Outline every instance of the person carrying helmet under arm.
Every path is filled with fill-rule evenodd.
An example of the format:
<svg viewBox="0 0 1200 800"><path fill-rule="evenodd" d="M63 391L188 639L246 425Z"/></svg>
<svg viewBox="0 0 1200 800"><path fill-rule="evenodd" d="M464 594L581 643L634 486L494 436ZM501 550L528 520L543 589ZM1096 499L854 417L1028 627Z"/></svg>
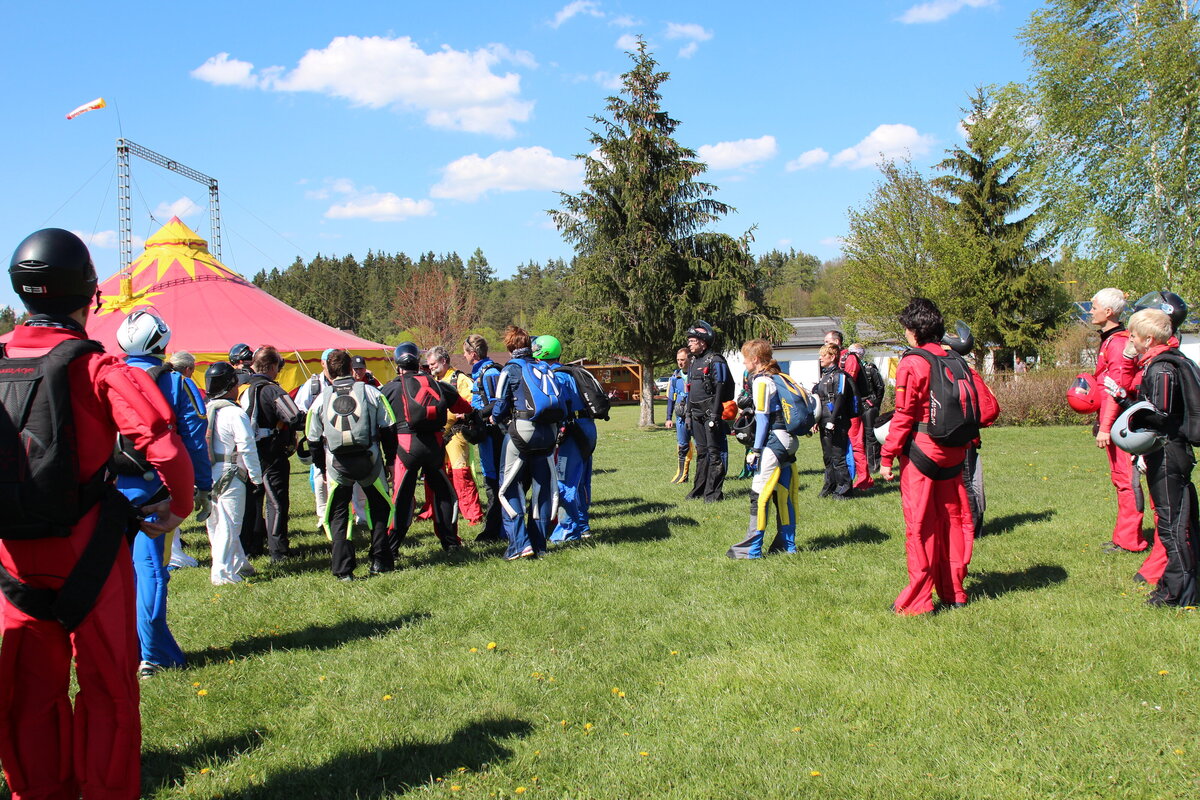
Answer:
<svg viewBox="0 0 1200 800"><path fill-rule="evenodd" d="M728 429L722 414L724 403L733 400L735 392L734 382L724 357L713 349L715 336L712 326L703 321L696 321L686 332L687 347L693 358L688 370L688 405L690 426L696 449L696 478L687 499L702 499L706 502L718 502L723 499L723 486L727 470L728 452Z"/></svg>
<svg viewBox="0 0 1200 800"><path fill-rule="evenodd" d="M1142 533L1143 512L1137 510L1132 485L1131 461L1128 455L1115 446L1111 440L1111 427L1119 412L1119 406L1107 392L1099 391L1100 407L1094 435L1097 447L1104 450L1107 458L1111 482L1117 494L1117 512L1111 540L1103 549L1107 552L1139 552L1148 548ZM1094 375L1098 388L1108 379L1127 391L1132 390L1135 368L1131 359L1122 356L1128 342L1128 333L1120 318L1126 307L1125 294L1118 289L1112 287L1099 290L1091 299L1090 322L1099 329L1100 341Z"/></svg>
<svg viewBox="0 0 1200 800"><path fill-rule="evenodd" d="M395 438L392 499L394 514L388 534L392 554L396 554L400 543L406 536L413 518L413 502L418 477L422 477L432 496L432 512L435 533L444 551L458 550L463 546L457 531L456 495L445 470L446 457L443 434L448 413L465 414L473 412L470 405L451 385L436 380L430 373L421 370L420 351L413 342L404 342L396 346L394 355L398 375L381 389L395 415Z"/></svg>
<svg viewBox="0 0 1200 800"><path fill-rule="evenodd" d="M463 347L463 355L471 364L471 379L472 385L471 404L486 421L481 438L477 445L480 465L483 474L487 501L484 520L484 529L475 539L481 542L499 542L505 540L501 505L499 501L500 463L503 438L503 431L490 421L491 408L496 397L497 385L501 371L499 365L488 356L488 342L481 336L473 334L466 337Z"/></svg>
<svg viewBox="0 0 1200 800"><path fill-rule="evenodd" d="M678 466L676 474L670 482L680 484L687 482L694 451L691 441L690 424L687 402L687 374L691 359L690 353L687 347L680 347L676 353L677 368L668 380L666 416L666 427L676 429Z"/></svg>
<svg viewBox="0 0 1200 800"><path fill-rule="evenodd" d="M208 418L207 445L214 479L211 500L211 512L205 524L212 552L211 583L218 586L240 582L244 576L255 574L241 546L239 534L245 509L248 485L262 483L263 478L253 431L248 418L236 401L237 374L229 363L218 362L209 367L204 377L208 391Z"/></svg>
<svg viewBox="0 0 1200 800"><path fill-rule="evenodd" d="M1197 564L1200 554L1200 522L1198 518L1197 495L1191 476L1195 461L1192 444L1198 425L1189 417L1200 413L1200 409L1189 408L1189 399L1193 402L1200 391L1196 367L1169 343L1173 333L1170 317L1160 309L1148 308L1134 313L1129 322L1129 343L1137 357L1137 365L1143 370L1139 396L1147 402L1146 412L1136 416L1137 424L1160 434L1164 445L1141 455L1156 513L1156 534L1167 554L1167 563L1156 587L1147 600L1150 605L1193 606L1197 605Z"/></svg>
<svg viewBox="0 0 1200 800"><path fill-rule="evenodd" d="M165 321L152 312L139 310L132 313L117 327L116 340L126 355L126 364L147 371L175 413L178 429L193 464L197 518L206 519L209 510L212 479L206 440L207 418L202 402L188 390L181 375L162 362L171 332ZM143 680L152 677L160 668L185 666L185 656L170 631L166 620L169 574L164 552L166 537L152 537L140 532L134 537L132 552L137 588L137 616L142 655L140 671ZM117 476L117 488L136 506L151 504L166 498L168 490L158 474L129 441L123 437L114 453L112 468Z"/></svg>
<svg viewBox="0 0 1200 800"><path fill-rule="evenodd" d="M754 470L750 496L750 517L747 536L744 540L730 547L726 555L737 560L761 558L770 505L775 504L778 534L769 551L795 553L796 508L799 477L795 456L799 437L788 432L776 379L782 372L767 341L758 338L745 343L741 350L746 370L752 375L751 389L753 412L756 418L755 436L746 461Z"/></svg>
<svg viewBox="0 0 1200 800"><path fill-rule="evenodd" d="M984 383L959 355L940 346L946 329L938 306L926 298L913 298L898 318L911 348L901 358L896 377L896 406L881 453L881 478L892 480L894 460L899 459L902 507L905 523L908 584L892 605L897 614L916 615L933 611L932 593L935 589L944 606L965 606L968 600L963 584L971 558L974 536L973 523L963 478L963 463L968 443L978 436L979 427L992 424L999 409Z"/></svg>
<svg viewBox="0 0 1200 800"><path fill-rule="evenodd" d="M76 235L62 229L45 229L28 236L14 251L9 270L13 288L31 314L0 352L0 404L4 409L0 447L24 456L0 459L0 490L6 498L0 528L0 761L13 798L85 797L134 798L141 796L138 653L133 568L126 535L132 526L158 537L176 528L193 509L193 469L165 398L145 372L128 366L87 339L85 329L91 301L98 298L96 274L86 246ZM170 497L138 511L103 478L119 432L130 438L167 485ZM25 438L56 433L51 447L36 457L22 445ZM73 660L79 689L72 708L70 689ZM23 376L40 371L37 386Z"/></svg>
<svg viewBox="0 0 1200 800"><path fill-rule="evenodd" d="M306 434L315 467L326 475L330 490L326 512L326 527L330 535L332 555L331 562L333 575L340 581L352 581L356 562L353 539L350 533L350 505L353 487L361 486L367 498L367 519L371 532L370 549L370 575L394 570L394 556L387 532L393 512L385 480L385 466L394 454L396 418L388 401L378 389L352 377L350 354L343 350L334 350L328 357L327 367L334 381L313 404L307 418Z"/></svg>
<svg viewBox="0 0 1200 800"><path fill-rule="evenodd" d="M483 510L479 501L478 489L471 471L471 459L470 446L461 430L461 421L458 415L451 413L447 415L447 424L443 433L448 471L457 496L458 507L469 524L475 525L483 520ZM443 346L433 346L426 351L425 358L430 373L438 380L449 384L454 387L460 397L467 398L471 397L472 385L470 377L451 367L449 354ZM432 503L432 497L426 500Z"/></svg>
<svg viewBox="0 0 1200 800"><path fill-rule="evenodd" d="M279 564L291 556L288 523L290 504L290 456L295 450L296 433L304 427L306 416L296 405L295 401L276 381L284 362L276 347L265 345L258 348L253 355L250 378L240 393L240 404L251 421L264 477L262 488L250 488L240 539L246 554L251 557L263 555L264 541L272 564Z"/></svg>

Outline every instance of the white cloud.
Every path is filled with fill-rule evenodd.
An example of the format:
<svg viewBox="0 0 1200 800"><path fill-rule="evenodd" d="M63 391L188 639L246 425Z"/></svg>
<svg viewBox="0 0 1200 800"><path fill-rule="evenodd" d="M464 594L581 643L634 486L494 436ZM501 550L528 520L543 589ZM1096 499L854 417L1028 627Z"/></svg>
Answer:
<svg viewBox="0 0 1200 800"><path fill-rule="evenodd" d="M485 158L472 154L453 161L444 168L442 180L431 189L430 196L437 198L448 198L472 202L476 201L489 192L507 192L531 190L568 190L576 188L580 183L582 175L582 164L574 159L557 157L547 148L535 146L493 153Z"/></svg>
<svg viewBox="0 0 1200 800"><path fill-rule="evenodd" d="M604 18L604 12L600 11L597 3L590 0L575 0L562 8L556 13L554 19L548 24L556 29L570 19L580 14L586 14L598 18Z"/></svg>
<svg viewBox="0 0 1200 800"><path fill-rule="evenodd" d="M87 233L77 230L72 230L72 232L92 248L109 249L116 249L119 245L119 233L115 230L106 230L93 233ZM135 253L144 248L145 239L134 234L131 239L133 249Z"/></svg>
<svg viewBox="0 0 1200 800"><path fill-rule="evenodd" d="M638 37L632 34L623 34L615 41L615 48L625 51L635 51L638 46Z"/></svg>
<svg viewBox="0 0 1200 800"><path fill-rule="evenodd" d="M733 169L764 161L775 156L777 152L776 138L768 134L759 138L717 143L713 145L704 145L698 148L698 157L714 169Z"/></svg>
<svg viewBox="0 0 1200 800"><path fill-rule="evenodd" d="M425 113L425 122L434 127L507 136L515 134L513 123L528 121L534 102L520 99L520 76L512 72L498 74L492 69L505 61L533 69L537 64L531 54L494 44L474 51L458 51L444 45L438 52L426 53L409 38L343 36L334 38L326 48L309 50L289 72L282 67L268 67L255 74L253 65L219 54L191 72L193 76L211 83L283 92L312 92L345 99L354 105L372 108L393 107Z"/></svg>
<svg viewBox="0 0 1200 800"><path fill-rule="evenodd" d="M185 195L170 203L160 203L153 212L155 219L166 220L176 216L182 219L201 213L202 208Z"/></svg>
<svg viewBox="0 0 1200 800"><path fill-rule="evenodd" d="M641 24L641 21L629 15L622 15L611 19L609 24L614 26L627 28L637 26Z"/></svg>
<svg viewBox="0 0 1200 800"><path fill-rule="evenodd" d="M372 186L357 187L352 180L345 178L325 178L321 189L304 192L308 199L324 200L336 195L342 200L330 206L323 216L329 219L365 219L378 222L401 221L410 217L429 216L435 211L432 202L426 199L418 200L403 198L391 192L379 192Z"/></svg>
<svg viewBox="0 0 1200 800"><path fill-rule="evenodd" d="M427 199L417 200L402 198L393 193L372 193L359 194L343 203L332 205L325 213L325 217L332 219L366 219L377 222L400 221L412 217L428 216L433 213L433 203Z"/></svg>
<svg viewBox="0 0 1200 800"><path fill-rule="evenodd" d="M966 7L979 8L993 5L997 0L930 0L910 7L898 18L901 23L911 24L930 23L942 21Z"/></svg>
<svg viewBox="0 0 1200 800"><path fill-rule="evenodd" d="M844 239L841 237L825 237L818 241L820 245L827 247L840 249L844 243Z"/></svg>
<svg viewBox="0 0 1200 800"><path fill-rule="evenodd" d="M200 66L190 72L191 76L206 82L221 86L237 86L245 88L254 88L259 86L259 79L254 76L252 63L230 58L229 54L224 51L207 60Z"/></svg>
<svg viewBox="0 0 1200 800"><path fill-rule="evenodd" d="M690 41L678 52L680 58L690 58L697 50L701 42L709 41L714 37L712 32L695 23L675 23L669 22L665 33L666 38L674 40L683 39Z"/></svg>
<svg viewBox="0 0 1200 800"><path fill-rule="evenodd" d="M599 71L590 76L590 79L602 87L609 90L617 90L623 87L623 81L621 75L604 71Z"/></svg>
<svg viewBox="0 0 1200 800"><path fill-rule="evenodd" d="M824 163L829 160L829 153L820 147L803 152L799 157L788 162L785 167L786 171L791 172L806 169Z"/></svg>
<svg viewBox="0 0 1200 800"><path fill-rule="evenodd" d="M914 127L903 124L883 124L874 129L869 135L853 147L843 149L832 158L831 165L835 167L846 167L852 169L873 167L883 160L902 158L916 158L927 154L936 140L933 136L919 133Z"/></svg>

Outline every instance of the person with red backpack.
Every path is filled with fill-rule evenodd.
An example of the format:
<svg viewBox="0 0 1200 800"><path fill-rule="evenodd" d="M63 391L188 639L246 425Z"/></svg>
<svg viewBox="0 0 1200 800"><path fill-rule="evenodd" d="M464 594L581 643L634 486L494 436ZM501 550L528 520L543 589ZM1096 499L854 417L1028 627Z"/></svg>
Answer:
<svg viewBox="0 0 1200 800"><path fill-rule="evenodd" d="M969 502L963 479L963 465L968 445L978 436L979 428L993 423L999 408L987 386L956 352L946 350L940 345L946 329L938 306L926 298L913 298L905 308L899 318L911 348L901 358L896 377L896 406L881 453L881 476L885 481L893 479L893 461L899 461L909 583L892 604L896 614L915 615L933 611L932 593L935 589L944 606L965 606L968 598L963 586L971 556L974 531Z"/></svg>
<svg viewBox="0 0 1200 800"><path fill-rule="evenodd" d="M443 549L448 551L462 548L462 542L457 533L457 496L445 469L446 458L444 434L448 412L464 415L472 412L469 402L459 395L455 387L439 381L421 368L420 351L413 342L404 342L396 346L394 355L398 375L386 384L382 390L396 417L396 447L393 474L393 494L394 518L389 534L393 557L398 553L399 544L405 537L413 520L413 502L418 477L423 476L427 491L432 493L432 504L434 531Z"/></svg>
<svg viewBox="0 0 1200 800"><path fill-rule="evenodd" d="M192 512L194 479L191 461L176 429L170 406L146 372L126 365L86 338L85 325L98 282L87 246L75 235L62 229L45 229L28 236L14 251L9 272L13 287L31 315L0 353L0 497L4 498L0 535L0 761L14 799L74 797L135 798L140 796L139 648L133 598L133 566L127 536L138 528L155 537L173 530ZM130 438L168 486L168 498L137 511L104 477L119 432ZM51 443L40 455L25 445L35 437ZM69 693L72 659L79 690L72 703Z"/></svg>

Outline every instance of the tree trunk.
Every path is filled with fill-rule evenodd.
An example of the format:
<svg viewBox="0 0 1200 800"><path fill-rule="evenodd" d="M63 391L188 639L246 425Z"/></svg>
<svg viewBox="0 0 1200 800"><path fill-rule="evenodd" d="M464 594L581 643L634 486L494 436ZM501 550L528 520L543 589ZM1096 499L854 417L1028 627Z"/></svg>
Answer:
<svg viewBox="0 0 1200 800"><path fill-rule="evenodd" d="M642 370L642 379L640 407L639 427L650 427L655 425L654 412L654 394L655 388L653 368L653 363L648 360L644 360L640 365Z"/></svg>

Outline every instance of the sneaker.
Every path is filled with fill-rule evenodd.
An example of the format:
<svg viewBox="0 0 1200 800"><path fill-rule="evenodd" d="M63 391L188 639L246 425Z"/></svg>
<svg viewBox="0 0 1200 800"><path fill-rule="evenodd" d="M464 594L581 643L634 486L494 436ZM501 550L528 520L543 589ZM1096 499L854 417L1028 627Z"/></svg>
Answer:
<svg viewBox="0 0 1200 800"><path fill-rule="evenodd" d="M532 546L526 546L519 554L506 556L506 560L512 561L524 558L534 557L534 551Z"/></svg>
<svg viewBox="0 0 1200 800"><path fill-rule="evenodd" d="M336 576L336 580L340 582L352 582L355 580L354 576L351 574L349 575Z"/></svg>
<svg viewBox="0 0 1200 800"><path fill-rule="evenodd" d="M238 570L238 574L244 577L248 577L258 575L258 570L248 563Z"/></svg>
<svg viewBox="0 0 1200 800"><path fill-rule="evenodd" d="M138 668L138 676L140 680L148 680L154 677L161 668L159 665L146 661L141 661Z"/></svg>

